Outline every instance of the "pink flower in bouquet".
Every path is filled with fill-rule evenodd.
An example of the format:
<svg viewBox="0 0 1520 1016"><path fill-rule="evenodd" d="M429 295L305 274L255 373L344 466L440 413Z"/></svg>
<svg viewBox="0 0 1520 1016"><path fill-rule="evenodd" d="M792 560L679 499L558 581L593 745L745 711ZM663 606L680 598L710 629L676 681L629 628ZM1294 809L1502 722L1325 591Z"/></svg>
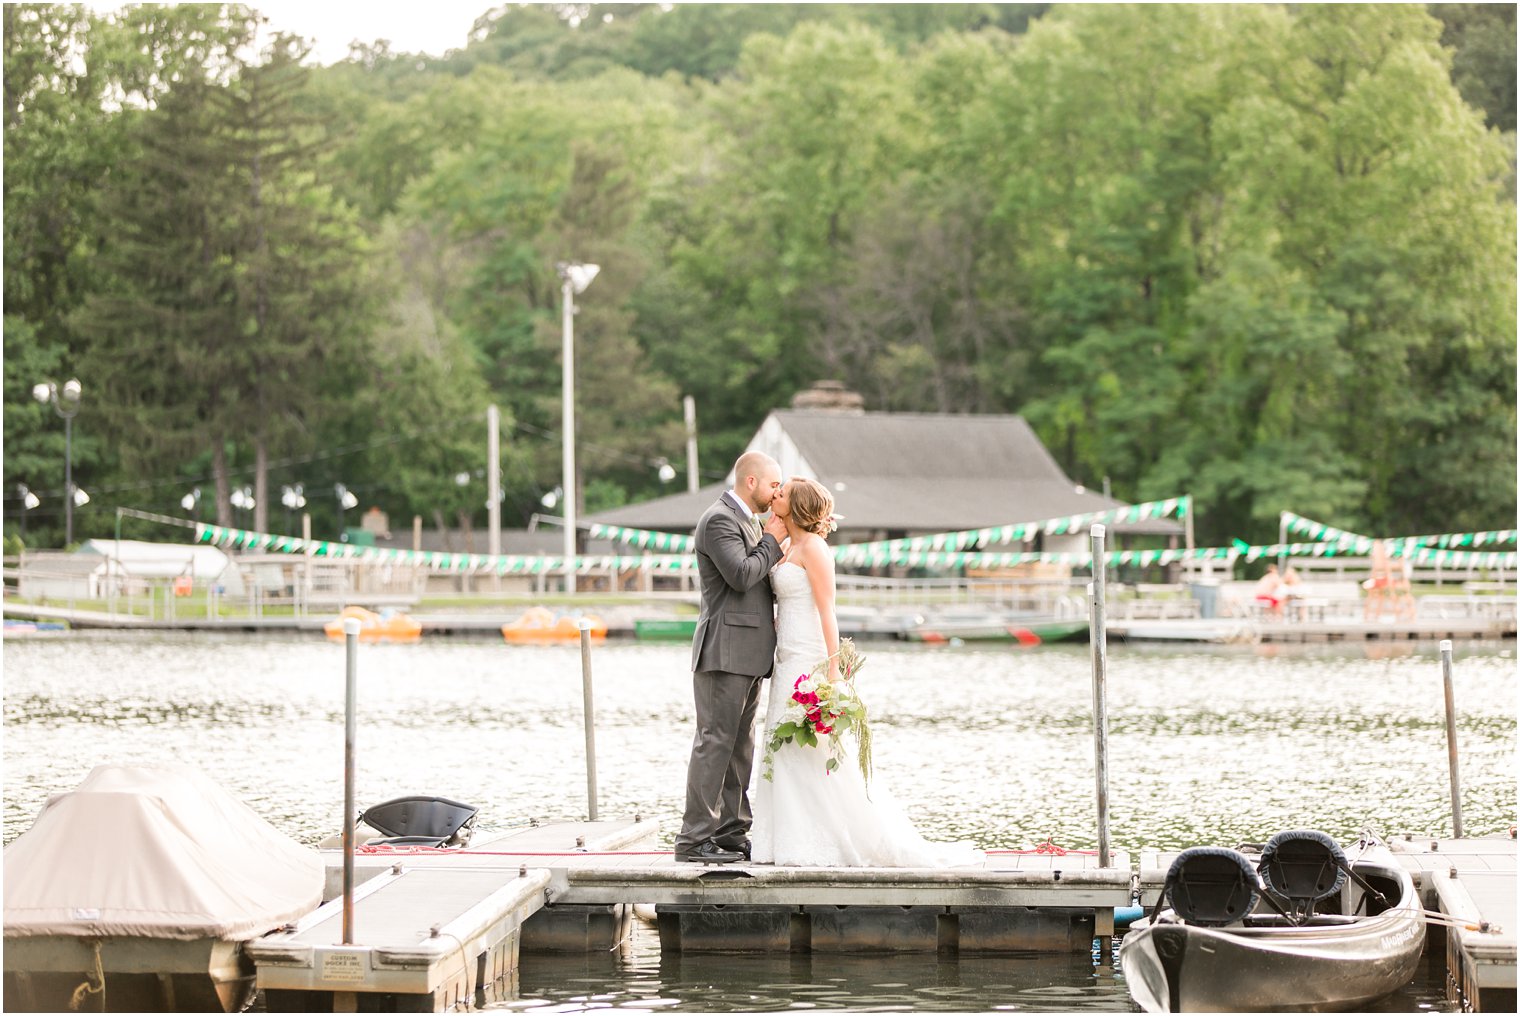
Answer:
<svg viewBox="0 0 1520 1016"><path fill-rule="evenodd" d="M865 704L856 693L853 678L864 660L850 639L841 639L838 654L838 675L832 674L831 657L795 680L789 705L766 739L763 778L772 779L774 753L784 746L795 742L805 747L822 747L826 752L825 772L832 773L850 754L854 754L864 779L870 780L870 737ZM844 739L848 735L853 743L853 751Z"/></svg>

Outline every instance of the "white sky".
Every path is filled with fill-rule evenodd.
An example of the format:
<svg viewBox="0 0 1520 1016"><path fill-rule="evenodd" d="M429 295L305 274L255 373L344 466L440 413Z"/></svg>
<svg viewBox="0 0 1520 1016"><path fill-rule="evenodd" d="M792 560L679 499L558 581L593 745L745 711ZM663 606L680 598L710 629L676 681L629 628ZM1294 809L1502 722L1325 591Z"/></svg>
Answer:
<svg viewBox="0 0 1520 1016"><path fill-rule="evenodd" d="M313 42L312 58L324 65L346 58L350 41L357 40L368 43L387 38L395 51L421 52L436 56L465 46L474 20L497 5L488 0L427 0L408 2L314 2L310 0L246 0L249 5L266 16L273 28L301 35Z"/></svg>

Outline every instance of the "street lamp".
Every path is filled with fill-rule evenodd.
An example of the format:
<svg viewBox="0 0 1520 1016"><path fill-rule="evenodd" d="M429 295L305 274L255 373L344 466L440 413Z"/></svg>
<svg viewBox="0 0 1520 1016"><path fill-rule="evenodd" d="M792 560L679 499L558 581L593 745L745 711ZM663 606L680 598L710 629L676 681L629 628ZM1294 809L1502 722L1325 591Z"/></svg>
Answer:
<svg viewBox="0 0 1520 1016"><path fill-rule="evenodd" d="M65 461L65 547L72 543L72 522L75 503L72 472L71 431L72 420L79 410L83 387L76 377L65 382L61 388L51 380L37 383L31 390L35 399L45 404L51 403L57 414L64 419L66 444Z"/></svg>
<svg viewBox="0 0 1520 1016"><path fill-rule="evenodd" d="M202 490L197 486L181 498L180 503L182 509L188 513L194 511L197 522L199 519L199 507L202 497Z"/></svg>
<svg viewBox="0 0 1520 1016"><path fill-rule="evenodd" d="M17 494L22 503L20 518L19 535L24 543L27 512L40 506L40 498L28 488L26 484L17 484Z"/></svg>
<svg viewBox="0 0 1520 1016"><path fill-rule="evenodd" d="M658 467L658 477L662 483L668 483L675 479L676 475L676 471L666 458L662 457L655 461Z"/></svg>
<svg viewBox="0 0 1520 1016"><path fill-rule="evenodd" d="M302 484L297 483L293 486L287 485L282 487L281 501L286 509L286 528L288 534L293 530L293 511L307 505Z"/></svg>
<svg viewBox="0 0 1520 1016"><path fill-rule="evenodd" d="M230 496L231 503L234 508L252 511L256 505L251 486L245 486L233 489Z"/></svg>
<svg viewBox="0 0 1520 1016"><path fill-rule="evenodd" d="M574 368L573 335L574 296L584 291L599 272L599 265L574 262L558 262L556 268L562 283L563 311L563 374L562 415L563 455L562 481L564 504L565 589L568 594L576 591L575 563L576 537L575 457L574 450Z"/></svg>
<svg viewBox="0 0 1520 1016"><path fill-rule="evenodd" d="M346 529L344 523L344 512L357 506L358 502L357 497L341 483L336 483L334 489L334 493L338 500L338 526L340 542L347 542Z"/></svg>

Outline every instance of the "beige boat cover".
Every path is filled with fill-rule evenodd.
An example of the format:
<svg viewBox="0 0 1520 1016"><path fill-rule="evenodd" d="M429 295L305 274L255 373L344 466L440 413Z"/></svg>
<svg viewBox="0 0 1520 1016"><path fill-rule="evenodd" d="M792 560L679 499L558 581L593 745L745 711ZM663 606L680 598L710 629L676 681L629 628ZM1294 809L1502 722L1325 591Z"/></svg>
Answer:
<svg viewBox="0 0 1520 1016"><path fill-rule="evenodd" d="M203 774L187 770L103 765L95 768L76 790L49 798L31 828L4 848L4 937L55 935L247 940L306 915L321 902L325 871L319 853L286 836Z"/></svg>

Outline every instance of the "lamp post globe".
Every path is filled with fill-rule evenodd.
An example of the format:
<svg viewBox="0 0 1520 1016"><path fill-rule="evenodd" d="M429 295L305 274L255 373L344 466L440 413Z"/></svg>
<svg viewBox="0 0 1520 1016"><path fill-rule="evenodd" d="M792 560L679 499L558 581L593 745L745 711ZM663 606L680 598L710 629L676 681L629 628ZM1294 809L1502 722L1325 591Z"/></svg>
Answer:
<svg viewBox="0 0 1520 1016"><path fill-rule="evenodd" d="M51 404L55 411L65 421L65 488L64 492L65 524L65 547L72 543L72 530L73 508L88 503L88 495L75 491L72 479L72 420L79 410L82 397L82 383L76 378L69 378L61 388L51 380L36 383L32 389L33 398L45 404Z"/></svg>

